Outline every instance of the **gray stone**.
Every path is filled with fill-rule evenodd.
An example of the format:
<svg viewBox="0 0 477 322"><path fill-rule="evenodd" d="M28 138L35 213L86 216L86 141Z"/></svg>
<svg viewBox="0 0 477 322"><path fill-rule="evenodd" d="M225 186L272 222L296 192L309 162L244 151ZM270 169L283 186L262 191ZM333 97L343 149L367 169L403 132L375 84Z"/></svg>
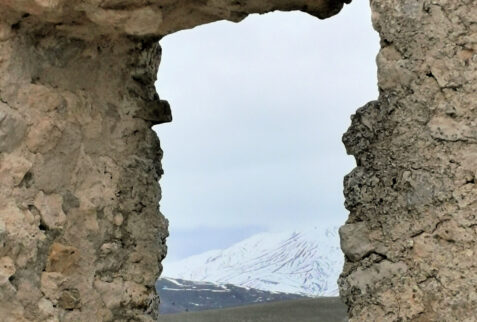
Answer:
<svg viewBox="0 0 477 322"><path fill-rule="evenodd" d="M341 249L348 258L350 260L354 262L359 260L374 250L374 246L369 239L370 232L367 228L365 222L358 222L360 223L347 224L339 228Z"/></svg>
<svg viewBox="0 0 477 322"><path fill-rule="evenodd" d="M0 0L0 263L0 321L153 321L158 311L154 284L162 269L160 263L166 254L167 221L157 209L161 193L158 181L162 174L160 143L150 126L172 120L168 104L157 95L154 85L160 60L159 38L177 31L220 20L240 21L249 14L275 11L302 10L322 19L337 14L348 0L140 1ZM358 166L345 178L344 189L349 218L341 233L341 241L346 260L339 282L341 296L347 305L350 321L475 321L477 270L475 259L477 235L477 190L475 186L477 145L477 38L475 29L477 8L472 0L372 0L371 4L373 25L381 37L381 50L377 59L380 96L357 111L343 140L348 152L355 157Z"/></svg>

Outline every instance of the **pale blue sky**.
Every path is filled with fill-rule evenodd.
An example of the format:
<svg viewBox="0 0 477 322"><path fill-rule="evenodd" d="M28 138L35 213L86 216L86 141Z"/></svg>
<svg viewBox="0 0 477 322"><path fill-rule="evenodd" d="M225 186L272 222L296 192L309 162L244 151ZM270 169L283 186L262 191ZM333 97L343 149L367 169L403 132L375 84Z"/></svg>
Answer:
<svg viewBox="0 0 477 322"><path fill-rule="evenodd" d="M343 177L354 167L354 159L346 154L340 138L350 124L350 115L359 107L377 97L375 57L379 47L379 40L371 25L368 1L355 1L338 16L322 21L303 13L274 13L262 16L254 15L240 23L218 22L168 36L161 41L163 56L156 85L160 96L171 103L174 122L155 127L165 153L163 162L165 173L161 182L163 190L162 211L170 221L169 260L214 248L222 248L259 231L300 229L312 225L342 225L347 217L342 190Z"/></svg>

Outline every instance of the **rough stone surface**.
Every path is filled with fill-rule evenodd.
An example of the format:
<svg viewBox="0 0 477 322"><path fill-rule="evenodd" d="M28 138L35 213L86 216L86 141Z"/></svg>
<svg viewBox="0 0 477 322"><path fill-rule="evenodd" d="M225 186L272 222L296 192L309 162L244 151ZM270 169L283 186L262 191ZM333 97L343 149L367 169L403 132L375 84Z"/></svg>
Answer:
<svg viewBox="0 0 477 322"><path fill-rule="evenodd" d="M55 34L91 40L102 36L117 37L126 35L143 37L154 36L163 36L177 31L194 27L198 25L225 19L236 22L242 21L250 13L264 13L276 10L302 10L320 18L326 18L339 12L344 3L348 3L352 0L295 0L291 1L277 0L244 0L240 1L228 0L155 0L149 1L141 0L6 0L0 0L0 8L7 13L6 22L10 24L21 22L33 29L39 31L43 28L43 23L49 23ZM6 25L0 28L0 39L7 39L13 35Z"/></svg>
<svg viewBox="0 0 477 322"><path fill-rule="evenodd" d="M348 304L351 321L475 321L477 316L477 188L475 179L477 167L477 6L474 0L413 1L409 0L371 0L373 24L381 37L381 50L377 58L378 70L379 99L359 109L352 119L352 124L343 139L349 153L356 157L357 166L345 179L346 208L351 212L347 224L341 229L342 247L347 259L340 281L341 295Z"/></svg>
<svg viewBox="0 0 477 322"><path fill-rule="evenodd" d="M151 128L153 124L170 120L169 110L159 101L153 85L160 54L159 47L155 42L122 38L112 39L97 39L91 42L55 35L46 24L44 34L30 34L30 28L21 25L10 30L11 37L0 42L0 321L147 321L153 319L157 305L154 286L161 269L159 263L165 255L165 239L167 235L167 222L158 211L160 191L157 183L162 173L160 143ZM145 109L156 108L152 120L139 117Z"/></svg>
<svg viewBox="0 0 477 322"><path fill-rule="evenodd" d="M161 149L151 125L171 121L170 106L155 93L154 83L160 58L159 38L167 34L222 19L238 22L251 13L263 13L275 10L302 10L320 18L326 18L339 12L346 0L206 0L202 1L174 0L157 1L133 0L0 0L0 194L0 320L8 321L152 321L156 315L157 301L153 285L161 270L160 262L166 253L167 222L158 210ZM350 212L349 220L341 230L341 240L346 262L340 281L341 294L349 308L350 321L475 321L477 305L477 218L477 123L477 7L474 0L371 0L374 26L381 36L381 50L377 58L380 97L358 110L343 140L349 153L355 156L358 165L345 179L346 206Z"/></svg>
<svg viewBox="0 0 477 322"><path fill-rule="evenodd" d="M315 1L305 0L195 1L89 0L84 1L48 0L0 0L0 159L0 321L153 321L157 313L158 301L154 288L155 282L161 271L160 263L166 253L167 222L158 209L160 194L158 181L163 172L160 163L162 154L157 136L150 128L155 124L172 121L169 104L159 99L154 87L161 51L157 41L164 35L178 30L221 19L239 21L252 12L301 9L322 18L338 13L343 5L342 1L326 0Z"/></svg>

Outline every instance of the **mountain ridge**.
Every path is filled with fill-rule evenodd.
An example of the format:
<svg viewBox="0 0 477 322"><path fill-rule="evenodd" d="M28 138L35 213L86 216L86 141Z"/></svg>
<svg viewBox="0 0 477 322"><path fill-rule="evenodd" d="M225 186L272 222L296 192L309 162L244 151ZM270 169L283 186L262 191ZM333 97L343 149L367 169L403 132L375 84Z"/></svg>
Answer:
<svg viewBox="0 0 477 322"><path fill-rule="evenodd" d="M337 280L342 269L344 259L339 246L338 227L322 228L315 227L306 230L276 233L265 232L254 235L225 249L212 250L165 265L163 276L167 277L199 282L210 282L218 284L231 284L242 287L274 292L290 293L313 297L322 296L338 296Z"/></svg>

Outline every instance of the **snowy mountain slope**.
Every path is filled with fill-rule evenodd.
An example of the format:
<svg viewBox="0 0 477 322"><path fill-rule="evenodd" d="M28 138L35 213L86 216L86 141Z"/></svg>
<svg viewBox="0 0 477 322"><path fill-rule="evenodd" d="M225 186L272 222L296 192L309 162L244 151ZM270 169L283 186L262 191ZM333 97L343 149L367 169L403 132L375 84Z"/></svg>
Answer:
<svg viewBox="0 0 477 322"><path fill-rule="evenodd" d="M339 240L337 228L323 229L315 228L300 232L280 233L260 233L238 243L226 249L210 251L175 262L166 264L164 268L163 276L194 281L204 281L222 284L233 284L239 286L274 292L280 292L300 294L310 296L333 296L338 295L337 280L343 265L343 257L339 245Z"/></svg>

